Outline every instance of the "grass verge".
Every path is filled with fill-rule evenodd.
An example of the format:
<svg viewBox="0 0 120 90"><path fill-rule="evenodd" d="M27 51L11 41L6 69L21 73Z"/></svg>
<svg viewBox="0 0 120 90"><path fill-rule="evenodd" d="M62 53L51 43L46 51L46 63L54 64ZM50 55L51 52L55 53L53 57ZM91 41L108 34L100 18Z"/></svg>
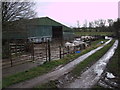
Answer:
<svg viewBox="0 0 120 90"><path fill-rule="evenodd" d="M102 44L96 44L102 40L96 40L98 41L93 41L95 42L91 43L91 47L88 48L84 50L80 53L79 54L75 53L76 54L70 54L65 57L62 59L49 62L46 63L40 66L36 67L33 68L24 72L20 72L9 76L3 78L3 84L2 82L3 88L4 88L16 83L22 82L23 81L28 80L35 77L42 75L49 72L56 67L60 65L64 65L68 63L72 60L73 60L82 55L92 50L93 49L94 49L101 45Z"/></svg>
<svg viewBox="0 0 120 90"><path fill-rule="evenodd" d="M94 61L94 63L102 57L109 49L113 44L115 40L113 40L110 42L111 43L107 45L98 51L94 54L90 56L79 64L70 72L73 77L77 77L81 75L80 74L84 69L92 64L93 64ZM49 81L49 82L36 87L34 88L45 88L43 89L48 88L57 88L56 85L55 80L53 81Z"/></svg>

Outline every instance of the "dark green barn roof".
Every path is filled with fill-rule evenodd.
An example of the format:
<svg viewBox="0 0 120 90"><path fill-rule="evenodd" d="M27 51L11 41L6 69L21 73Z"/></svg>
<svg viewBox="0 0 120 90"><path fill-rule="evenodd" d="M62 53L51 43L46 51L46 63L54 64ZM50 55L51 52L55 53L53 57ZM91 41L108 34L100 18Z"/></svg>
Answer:
<svg viewBox="0 0 120 90"><path fill-rule="evenodd" d="M20 38L21 36L22 35L24 36L21 37L25 38L27 38L27 27L34 25L49 26L62 26L63 30L63 32L66 32L73 33L72 29L54 20L48 17L43 17L39 18L27 19L15 20L17 21L8 22L4 25L6 25L6 27L3 27L3 35L4 33L3 38L10 38L10 37L15 38L16 37ZM24 34L19 35L21 34L18 33L22 33ZM8 37L6 37L7 35Z"/></svg>
<svg viewBox="0 0 120 90"><path fill-rule="evenodd" d="M54 20L48 17L43 17L39 18L29 19L24 20L24 19L19 22L21 22L31 25L44 25L57 26L63 26L63 31L69 30L73 30L72 29Z"/></svg>

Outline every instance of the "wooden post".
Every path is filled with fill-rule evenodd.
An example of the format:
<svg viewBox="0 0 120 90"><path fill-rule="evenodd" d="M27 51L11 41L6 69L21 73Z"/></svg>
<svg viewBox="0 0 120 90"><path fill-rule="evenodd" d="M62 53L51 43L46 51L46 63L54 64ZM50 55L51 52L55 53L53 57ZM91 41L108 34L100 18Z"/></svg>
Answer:
<svg viewBox="0 0 120 90"><path fill-rule="evenodd" d="M49 62L51 59L51 54L50 45L50 41L48 39L48 52Z"/></svg>
<svg viewBox="0 0 120 90"><path fill-rule="evenodd" d="M47 45L47 41L46 43L46 48L45 46L46 52L46 63L47 61L47 50L48 52L47 48L48 50Z"/></svg>
<svg viewBox="0 0 120 90"><path fill-rule="evenodd" d="M74 45L74 54L76 52L75 47Z"/></svg>
<svg viewBox="0 0 120 90"><path fill-rule="evenodd" d="M33 62L35 60L34 55L34 43L32 41L32 56Z"/></svg>
<svg viewBox="0 0 120 90"><path fill-rule="evenodd" d="M80 44L79 46L79 52L81 49Z"/></svg>
<svg viewBox="0 0 120 90"><path fill-rule="evenodd" d="M81 49L82 51L83 49L83 44L80 45Z"/></svg>
<svg viewBox="0 0 120 90"><path fill-rule="evenodd" d="M61 46L63 46L63 39L61 37Z"/></svg>
<svg viewBox="0 0 120 90"><path fill-rule="evenodd" d="M89 44L91 47L91 41L93 40L90 40Z"/></svg>
<svg viewBox="0 0 120 90"><path fill-rule="evenodd" d="M15 45L15 56L17 56L18 52L17 48L18 50L17 45L17 41L15 39L14 45L15 43L14 47Z"/></svg>
<svg viewBox="0 0 120 90"><path fill-rule="evenodd" d="M8 47L9 51L8 49L9 53L9 56L11 64L11 68L13 65L12 59L11 52L12 54L11 50L10 41L8 41Z"/></svg>
<svg viewBox="0 0 120 90"><path fill-rule="evenodd" d="M63 59L64 57L64 47L63 49Z"/></svg>
<svg viewBox="0 0 120 90"><path fill-rule="evenodd" d="M83 44L84 48L85 49L86 49L85 44Z"/></svg>
<svg viewBox="0 0 120 90"><path fill-rule="evenodd" d="M61 46L59 46L60 52L59 51L60 54L59 55L61 60Z"/></svg>

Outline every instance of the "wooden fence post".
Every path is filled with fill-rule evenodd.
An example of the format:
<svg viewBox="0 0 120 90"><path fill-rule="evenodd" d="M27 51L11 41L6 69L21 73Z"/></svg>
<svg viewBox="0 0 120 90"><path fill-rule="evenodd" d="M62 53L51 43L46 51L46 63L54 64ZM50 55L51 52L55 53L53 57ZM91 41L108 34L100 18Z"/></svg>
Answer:
<svg viewBox="0 0 120 90"><path fill-rule="evenodd" d="M15 56L17 56L18 52L18 51L17 48L18 50L17 45L17 41L15 39Z"/></svg>
<svg viewBox="0 0 120 90"><path fill-rule="evenodd" d="M47 45L48 46L46 41L46 48L45 46L46 52L46 63L47 61L47 50L48 52L47 48L48 49Z"/></svg>
<svg viewBox="0 0 120 90"><path fill-rule="evenodd" d="M75 54L76 50L74 45L74 50L73 50Z"/></svg>
<svg viewBox="0 0 120 90"><path fill-rule="evenodd" d="M86 49L85 44L83 44L84 49Z"/></svg>
<svg viewBox="0 0 120 90"><path fill-rule="evenodd" d="M33 62L35 60L34 55L34 43L32 41L32 56Z"/></svg>
<svg viewBox="0 0 120 90"><path fill-rule="evenodd" d="M64 57L64 46L63 48L63 59Z"/></svg>
<svg viewBox="0 0 120 90"><path fill-rule="evenodd" d="M83 50L83 44L80 44L80 50Z"/></svg>
<svg viewBox="0 0 120 90"><path fill-rule="evenodd" d="M60 55L59 53L60 60L61 58L61 46L59 46L60 53L59 51Z"/></svg>
<svg viewBox="0 0 120 90"><path fill-rule="evenodd" d="M48 39L48 52L49 62L51 59L51 54L50 45L50 41Z"/></svg>
<svg viewBox="0 0 120 90"><path fill-rule="evenodd" d="M91 42L92 40L89 41L89 46L91 46Z"/></svg>
<svg viewBox="0 0 120 90"><path fill-rule="evenodd" d="M11 68L13 66L12 57L11 52L12 54L11 50L10 41L8 41L8 47L9 51L8 49L9 53L9 57L11 64Z"/></svg>

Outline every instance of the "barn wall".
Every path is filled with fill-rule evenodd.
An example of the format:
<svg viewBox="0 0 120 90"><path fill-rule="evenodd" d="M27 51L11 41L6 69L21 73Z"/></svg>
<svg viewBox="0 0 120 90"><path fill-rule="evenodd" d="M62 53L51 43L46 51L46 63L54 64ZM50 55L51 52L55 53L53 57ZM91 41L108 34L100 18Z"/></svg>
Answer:
<svg viewBox="0 0 120 90"><path fill-rule="evenodd" d="M30 26L28 29L28 37L41 37L45 36L52 37L52 27L50 26L45 26L37 25L33 25L35 26Z"/></svg>
<svg viewBox="0 0 120 90"><path fill-rule="evenodd" d="M63 36L64 40L73 40L74 38L74 33L70 32L63 32Z"/></svg>

